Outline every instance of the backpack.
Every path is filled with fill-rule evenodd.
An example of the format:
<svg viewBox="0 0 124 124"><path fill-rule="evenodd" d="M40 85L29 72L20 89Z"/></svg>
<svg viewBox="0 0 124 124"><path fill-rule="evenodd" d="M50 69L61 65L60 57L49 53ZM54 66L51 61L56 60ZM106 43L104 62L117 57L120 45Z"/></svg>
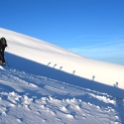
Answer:
<svg viewBox="0 0 124 124"><path fill-rule="evenodd" d="M0 43L2 47L7 47L7 42L5 38L3 36L0 40Z"/></svg>

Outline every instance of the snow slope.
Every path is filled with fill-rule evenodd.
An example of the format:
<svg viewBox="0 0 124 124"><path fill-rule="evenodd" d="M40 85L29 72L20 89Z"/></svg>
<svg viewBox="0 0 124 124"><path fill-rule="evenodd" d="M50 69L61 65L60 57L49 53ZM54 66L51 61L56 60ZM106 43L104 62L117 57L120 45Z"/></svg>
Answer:
<svg viewBox="0 0 124 124"><path fill-rule="evenodd" d="M4 29L0 29L0 37L5 36L8 42L9 47L6 52L7 67L4 68L0 66L0 124L16 124L20 123L27 124L73 124L82 124L82 122L85 124L123 124L124 122L123 115L124 117L124 83L123 85L124 79L124 66L116 65L92 60L78 55L43 41L20 34L10 31Z"/></svg>
<svg viewBox="0 0 124 124"><path fill-rule="evenodd" d="M21 124L19 123L28 124L83 124L97 124L124 124L124 100L116 98L105 93L102 93L88 89L72 85L45 77L26 73L22 71L18 71L14 69L7 69L9 68L3 69L1 67L0 72L0 124Z"/></svg>
<svg viewBox="0 0 124 124"><path fill-rule="evenodd" d="M8 41L9 47L6 51L7 51L7 53L6 57L11 68L15 68L24 71L31 73L40 75L59 80L65 82L72 83L72 80L69 79L73 79L73 84L77 83L75 80L78 81L78 84L80 86L91 88L94 90L103 90L103 92L109 92L113 95L120 96L121 94L123 98L124 96L124 91L123 93L124 85L124 66L107 63L93 60L84 57L68 51L43 41L33 38L17 33L3 29L0 29L0 34L1 38L2 36L6 37L7 41ZM115 89L119 94L115 95ZM62 77L58 76L62 74ZM118 92L118 88L120 89Z"/></svg>

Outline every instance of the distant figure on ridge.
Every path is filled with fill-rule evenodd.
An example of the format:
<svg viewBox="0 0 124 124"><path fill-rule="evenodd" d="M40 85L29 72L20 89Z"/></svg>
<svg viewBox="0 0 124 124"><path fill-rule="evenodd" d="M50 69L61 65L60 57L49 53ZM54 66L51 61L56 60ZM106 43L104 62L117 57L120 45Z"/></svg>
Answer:
<svg viewBox="0 0 124 124"><path fill-rule="evenodd" d="M0 65L5 65L6 64L4 56L4 51L7 46L7 43L5 38L3 36L0 40Z"/></svg>

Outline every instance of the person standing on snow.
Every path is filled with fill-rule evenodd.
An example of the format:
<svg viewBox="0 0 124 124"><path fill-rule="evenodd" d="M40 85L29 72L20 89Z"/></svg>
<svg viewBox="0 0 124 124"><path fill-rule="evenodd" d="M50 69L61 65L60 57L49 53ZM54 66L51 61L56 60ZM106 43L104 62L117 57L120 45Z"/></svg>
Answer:
<svg viewBox="0 0 124 124"><path fill-rule="evenodd" d="M5 65L6 63L5 62L4 53L6 46L7 48L7 43L5 38L3 36L0 40L0 63L1 65Z"/></svg>

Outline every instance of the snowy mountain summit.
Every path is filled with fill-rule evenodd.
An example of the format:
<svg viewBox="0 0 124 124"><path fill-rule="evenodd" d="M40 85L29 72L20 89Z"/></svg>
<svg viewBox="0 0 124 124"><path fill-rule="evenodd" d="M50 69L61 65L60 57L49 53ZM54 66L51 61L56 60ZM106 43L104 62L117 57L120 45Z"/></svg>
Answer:
<svg viewBox="0 0 124 124"><path fill-rule="evenodd" d="M9 46L6 50L5 57L7 62L7 66L5 67L0 66L0 124L21 124L19 123L28 124L80 124L84 123L85 124L100 124L98 123L105 124L109 123L114 124L124 124L123 114L124 115L124 74L124 66L108 63L92 60L76 54L64 49L40 40L27 36L11 31L4 29L0 28L0 37L5 37L7 40Z"/></svg>

